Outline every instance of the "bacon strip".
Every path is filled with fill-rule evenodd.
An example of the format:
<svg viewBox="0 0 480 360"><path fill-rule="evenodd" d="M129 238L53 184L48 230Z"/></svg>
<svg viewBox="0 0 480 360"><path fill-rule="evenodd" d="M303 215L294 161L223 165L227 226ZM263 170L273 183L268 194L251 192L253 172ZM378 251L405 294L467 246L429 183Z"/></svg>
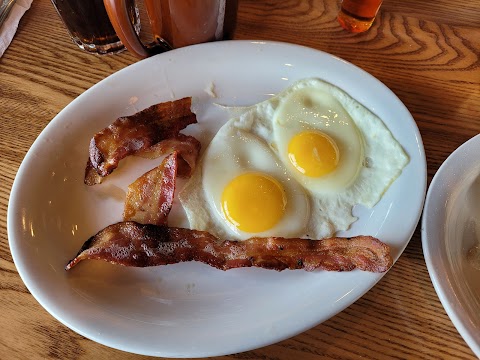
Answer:
<svg viewBox="0 0 480 360"><path fill-rule="evenodd" d="M166 225L168 216L172 207L174 196L176 182L177 164L177 153L175 152L166 157L160 165L141 176L133 183L128 186L124 209L124 221L135 221L143 224Z"/></svg>
<svg viewBox="0 0 480 360"><path fill-rule="evenodd" d="M176 137L180 131L190 124L196 123L196 115L191 112L191 97L174 101L157 104L150 107L133 115L119 118L106 128L94 135L90 143L89 152L84 181L86 185L93 185L101 182L102 178L110 174L118 165L119 161L129 155L135 154L152 146L163 140Z"/></svg>
<svg viewBox="0 0 480 360"><path fill-rule="evenodd" d="M241 267L258 267L280 271L286 269L303 269L309 271L317 269L333 271L349 271L357 268L365 271L386 272L392 264L389 247L377 239L369 236L360 236L349 238L332 238L323 240L289 239L276 237L262 238L252 238L242 242L228 241L221 241L207 232L166 226L144 225L129 221L110 225L87 240L75 258L69 262L64 269L69 270L81 261L88 259L102 260L126 266L142 267L164 265L188 261L199 261L219 269L224 270Z"/></svg>
<svg viewBox="0 0 480 360"><path fill-rule="evenodd" d="M146 158L152 159L160 157L162 155L175 151L179 154L178 163L178 177L190 177L195 168L201 147L201 143L196 138L179 133L175 138L164 140L140 152L136 155Z"/></svg>

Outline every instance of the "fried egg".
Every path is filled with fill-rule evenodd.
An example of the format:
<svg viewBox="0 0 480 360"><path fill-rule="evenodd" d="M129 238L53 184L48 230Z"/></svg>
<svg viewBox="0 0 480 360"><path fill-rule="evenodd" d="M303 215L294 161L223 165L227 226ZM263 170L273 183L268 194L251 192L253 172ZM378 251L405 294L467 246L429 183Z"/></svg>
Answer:
<svg viewBox="0 0 480 360"><path fill-rule="evenodd" d="M237 128L231 120L219 130L202 157L201 169L195 173L180 196L185 209L189 209L189 218L192 228L206 230L222 238L248 239L254 235L263 237L284 234L289 237L295 237L301 235L306 227L309 216L309 201L306 194L300 184L288 176L286 169L266 143L255 135Z"/></svg>
<svg viewBox="0 0 480 360"><path fill-rule="evenodd" d="M352 214L353 207L358 204L371 208L377 203L393 181L398 177L409 160L408 156L381 119L339 88L319 79L305 79L294 84L282 92L267 100L244 109L231 109L235 116L220 129L206 150L196 171L179 196L192 228L208 231L221 238L245 239L254 236L308 237L319 239L332 236L340 230L347 230L356 219ZM253 195L253 190L256 186L260 188L269 187L274 195L267 201L259 195ZM253 210L258 204L263 206L267 202L273 203L272 207L266 206L257 212ZM230 205L230 201L239 202L244 205Z"/></svg>
<svg viewBox="0 0 480 360"><path fill-rule="evenodd" d="M273 144L277 149L278 155L294 177L307 189L313 193L318 195L338 192L352 184L358 175L364 156L363 138L356 125L350 116L337 99L322 89L309 87L298 90L287 95L276 109L272 119L273 139Z"/></svg>

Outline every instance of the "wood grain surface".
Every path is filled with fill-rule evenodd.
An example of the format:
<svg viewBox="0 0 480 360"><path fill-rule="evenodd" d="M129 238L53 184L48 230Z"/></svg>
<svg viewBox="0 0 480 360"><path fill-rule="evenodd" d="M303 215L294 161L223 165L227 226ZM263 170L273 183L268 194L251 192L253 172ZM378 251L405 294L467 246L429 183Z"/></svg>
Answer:
<svg viewBox="0 0 480 360"><path fill-rule="evenodd" d="M241 0L236 39L260 39L290 42L322 50L342 58L364 69L387 85L403 101L417 122L426 149L429 182L441 164L453 150L480 131L480 0L386 0L372 28L367 33L355 35L341 29L335 19L339 6L337 0ZM68 329L45 311L27 290L17 272L9 249L6 225L9 194L18 168L27 151L42 130L56 114L77 96L105 77L137 61L127 52L114 56L98 57L81 52L69 39L68 35L49 0L34 0L31 8L21 20L18 31L11 45L0 60L0 205L0 359L60 359L64 360L105 359L145 359L149 358L108 348L85 338ZM475 359L474 355L459 334L446 314L432 286L422 252L419 226L406 250L395 265L373 289L344 311L318 326L292 338L267 347L218 359L385 359Z"/></svg>

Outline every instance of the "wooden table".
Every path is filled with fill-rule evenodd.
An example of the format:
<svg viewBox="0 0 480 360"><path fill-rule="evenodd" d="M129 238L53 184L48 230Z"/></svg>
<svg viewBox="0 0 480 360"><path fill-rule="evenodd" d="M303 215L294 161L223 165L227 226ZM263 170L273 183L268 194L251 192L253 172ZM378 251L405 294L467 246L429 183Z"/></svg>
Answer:
<svg viewBox="0 0 480 360"><path fill-rule="evenodd" d="M363 68L388 86L406 105L418 124L426 150L429 181L449 154L467 140L480 132L480 2L467 0L389 0L384 3L372 29L367 33L355 35L343 31L336 22L337 0L261 0L243 0L240 5L236 39L264 39L296 43L329 52ZM16 37L0 61L0 271L0 359L148 359L143 357L111 349L84 338L61 324L45 311L28 292L17 272L9 250L6 226L8 198L16 172L27 151L41 131L56 114L77 96L105 77L137 61L134 57L125 52L118 56L97 57L82 52L72 44L49 0L35 0L21 21ZM346 310L305 333L271 346L223 358L252 359L317 359L321 358L354 359L360 358L471 359L475 358L448 318L432 286L422 252L420 230L418 226L406 250L395 265L373 289Z"/></svg>

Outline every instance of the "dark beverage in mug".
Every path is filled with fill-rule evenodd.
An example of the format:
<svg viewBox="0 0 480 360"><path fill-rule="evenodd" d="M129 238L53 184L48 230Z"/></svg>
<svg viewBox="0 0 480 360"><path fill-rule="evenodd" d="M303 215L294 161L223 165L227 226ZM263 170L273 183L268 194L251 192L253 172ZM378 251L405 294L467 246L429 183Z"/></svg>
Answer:
<svg viewBox="0 0 480 360"><path fill-rule="evenodd" d="M106 12L104 5L103 0L52 0L53 4L69 32L74 42L82 49L89 52L100 54L114 53L123 50L124 46L120 41L113 28ZM135 6L134 0L127 0L127 8L129 13L129 17L137 32L139 32L139 21L138 12Z"/></svg>

